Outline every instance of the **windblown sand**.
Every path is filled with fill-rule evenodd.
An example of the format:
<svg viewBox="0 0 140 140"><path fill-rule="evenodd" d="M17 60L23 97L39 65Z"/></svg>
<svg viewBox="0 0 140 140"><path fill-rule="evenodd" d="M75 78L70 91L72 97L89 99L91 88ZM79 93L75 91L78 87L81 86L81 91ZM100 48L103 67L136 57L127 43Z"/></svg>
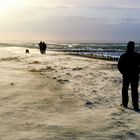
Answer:
<svg viewBox="0 0 140 140"><path fill-rule="evenodd" d="M0 48L0 140L140 140L140 113L132 110L131 99L131 93L130 96L129 109L124 109L120 106L121 102L121 76L116 67L117 62L113 62L95 59L66 55L62 53L52 52L48 51L46 55L41 55L37 49L29 49L30 53L28 54L25 53L25 48L12 47L12 48L4 47L6 48Z"/></svg>

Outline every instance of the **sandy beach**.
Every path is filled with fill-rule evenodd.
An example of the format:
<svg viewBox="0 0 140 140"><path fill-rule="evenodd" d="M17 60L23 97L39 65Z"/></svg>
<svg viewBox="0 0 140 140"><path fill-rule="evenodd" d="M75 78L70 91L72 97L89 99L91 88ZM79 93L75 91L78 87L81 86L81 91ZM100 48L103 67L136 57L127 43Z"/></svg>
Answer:
<svg viewBox="0 0 140 140"><path fill-rule="evenodd" d="M124 109L120 106L121 102L121 86L122 82L121 76L117 69L117 62L94 59L64 54L62 53L48 51L45 55L40 54L38 49L31 49L29 54L24 53L26 48L10 47L3 48L0 48L0 140L140 140L140 112L136 112L132 110L131 99L130 95L129 109Z"/></svg>

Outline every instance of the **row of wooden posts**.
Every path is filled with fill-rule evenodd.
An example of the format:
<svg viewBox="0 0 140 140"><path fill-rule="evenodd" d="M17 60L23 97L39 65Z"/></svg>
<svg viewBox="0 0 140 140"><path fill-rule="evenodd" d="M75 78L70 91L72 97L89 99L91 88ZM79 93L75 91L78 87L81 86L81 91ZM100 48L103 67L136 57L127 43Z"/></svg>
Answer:
<svg viewBox="0 0 140 140"><path fill-rule="evenodd" d="M114 57L101 55L91 54L84 54L74 53L70 53L68 54L75 55L76 55L90 58L99 59L113 61L118 61L120 59L118 57Z"/></svg>

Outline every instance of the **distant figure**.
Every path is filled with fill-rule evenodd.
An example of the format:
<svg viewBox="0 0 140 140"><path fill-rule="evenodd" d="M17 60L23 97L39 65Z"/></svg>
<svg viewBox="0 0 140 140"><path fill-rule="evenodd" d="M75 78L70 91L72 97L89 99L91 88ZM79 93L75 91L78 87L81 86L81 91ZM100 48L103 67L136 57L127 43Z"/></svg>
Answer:
<svg viewBox="0 0 140 140"><path fill-rule="evenodd" d="M42 53L43 44L42 41L40 41L39 46L40 53Z"/></svg>
<svg viewBox="0 0 140 140"><path fill-rule="evenodd" d="M45 42L40 41L39 46L40 52L41 54L45 54L46 52L46 50L47 46Z"/></svg>
<svg viewBox="0 0 140 140"><path fill-rule="evenodd" d="M132 101L133 109L135 110L139 110L139 103L138 99L139 101L138 88L139 76L140 68L139 70L140 62L140 54L135 52L134 53L135 46L135 42L131 41L129 41L127 45L127 49L125 53L121 55L118 63L118 70L119 70L123 77L122 94L122 103L123 107L128 107L128 100L129 102L128 96L128 92L129 84L131 85L131 89Z"/></svg>
<svg viewBox="0 0 140 140"><path fill-rule="evenodd" d="M29 53L29 51L30 50L26 49L26 53Z"/></svg>
<svg viewBox="0 0 140 140"><path fill-rule="evenodd" d="M42 53L43 54L47 53L46 52L46 50L47 46L45 42L43 42Z"/></svg>

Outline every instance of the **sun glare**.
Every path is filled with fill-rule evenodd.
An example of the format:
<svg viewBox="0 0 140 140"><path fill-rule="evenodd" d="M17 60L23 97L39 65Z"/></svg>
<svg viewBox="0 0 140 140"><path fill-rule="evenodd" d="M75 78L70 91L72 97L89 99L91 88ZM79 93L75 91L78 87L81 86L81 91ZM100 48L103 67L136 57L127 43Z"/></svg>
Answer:
<svg viewBox="0 0 140 140"><path fill-rule="evenodd" d="M9 9L12 8L17 4L18 0L0 0L0 11L4 11Z"/></svg>

